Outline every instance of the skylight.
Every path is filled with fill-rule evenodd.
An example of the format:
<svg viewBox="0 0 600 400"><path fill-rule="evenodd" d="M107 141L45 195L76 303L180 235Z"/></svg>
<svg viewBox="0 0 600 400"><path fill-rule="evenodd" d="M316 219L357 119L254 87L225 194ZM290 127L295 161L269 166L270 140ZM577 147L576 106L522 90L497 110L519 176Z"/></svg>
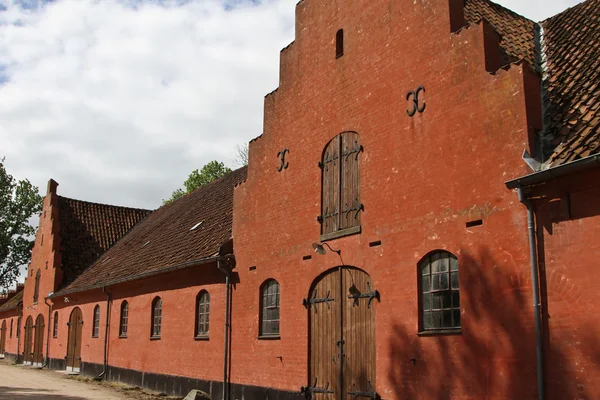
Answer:
<svg viewBox="0 0 600 400"><path fill-rule="evenodd" d="M195 230L202 225L203 221L200 221L200 222L194 225L190 230L190 231L194 231Z"/></svg>

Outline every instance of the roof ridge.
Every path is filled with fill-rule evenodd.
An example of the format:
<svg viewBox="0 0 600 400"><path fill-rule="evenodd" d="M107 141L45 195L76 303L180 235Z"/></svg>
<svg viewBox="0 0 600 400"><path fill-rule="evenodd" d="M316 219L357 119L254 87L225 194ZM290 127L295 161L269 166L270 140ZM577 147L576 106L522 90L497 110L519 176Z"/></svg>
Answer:
<svg viewBox="0 0 600 400"><path fill-rule="evenodd" d="M146 209L134 207L130 207L111 204L104 203L100 203L83 200L75 199L64 196L58 195L58 197L67 200L80 203L92 205L102 206L116 208L131 210L140 211L151 212L156 211L151 209Z"/></svg>
<svg viewBox="0 0 600 400"><path fill-rule="evenodd" d="M485 2L491 5L491 6L507 12L512 15L526 20L532 22L536 22L532 20L508 8L501 5L490 0L465 0L465 4L470 1L480 1Z"/></svg>
<svg viewBox="0 0 600 400"><path fill-rule="evenodd" d="M558 13L539 22L542 23L546 23L550 22L556 18L560 17L564 14L568 12L573 11L578 8L593 2L596 1L600 1L598 0L585 0L573 6L569 7Z"/></svg>

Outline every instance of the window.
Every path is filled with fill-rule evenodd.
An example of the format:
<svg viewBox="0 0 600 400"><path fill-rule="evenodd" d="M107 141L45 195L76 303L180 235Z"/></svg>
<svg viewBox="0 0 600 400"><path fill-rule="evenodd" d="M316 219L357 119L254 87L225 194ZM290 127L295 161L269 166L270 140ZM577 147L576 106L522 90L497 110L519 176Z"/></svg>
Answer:
<svg viewBox="0 0 600 400"><path fill-rule="evenodd" d="M418 265L420 288L420 331L459 330L461 326L460 315L460 305L458 260L454 255L445 251L436 251L426 256Z"/></svg>
<svg viewBox="0 0 600 400"><path fill-rule="evenodd" d="M93 315L92 336L93 338L97 338L99 336L100 316L100 309L99 305L95 305Z"/></svg>
<svg viewBox="0 0 600 400"><path fill-rule="evenodd" d="M344 52L344 34L343 29L339 29L336 33L336 58L339 58L343 56Z"/></svg>
<svg viewBox="0 0 600 400"><path fill-rule="evenodd" d="M13 336L13 321L14 323L13 319L11 319L10 324L10 335L9 335L11 339Z"/></svg>
<svg viewBox="0 0 600 400"><path fill-rule="evenodd" d="M271 279L264 283L261 288L261 304L260 327L259 337L279 337L280 329L280 287L277 281Z"/></svg>
<svg viewBox="0 0 600 400"><path fill-rule="evenodd" d="M17 322L17 328L16 337L19 338L20 336L21 319L21 317L18 317Z"/></svg>
<svg viewBox="0 0 600 400"><path fill-rule="evenodd" d="M54 315L53 324L53 338L57 338L58 334L59 320L58 316L58 312L55 311Z"/></svg>
<svg viewBox="0 0 600 400"><path fill-rule="evenodd" d="M41 270L39 269L38 268L35 279L35 286L34 291L33 302L36 303L38 302L39 294L39 287L41 274Z"/></svg>
<svg viewBox="0 0 600 400"><path fill-rule="evenodd" d="M210 298L209 292L202 291L198 294L196 303L197 307L196 318L196 328L195 337L207 337L209 332Z"/></svg>
<svg viewBox="0 0 600 400"><path fill-rule="evenodd" d="M127 301L123 301L121 305L120 321L119 336L124 338L127 337L128 327L128 303Z"/></svg>
<svg viewBox="0 0 600 400"><path fill-rule="evenodd" d="M156 297L152 303L152 317L151 338L160 338L161 334L162 312L162 301L160 297Z"/></svg>
<svg viewBox="0 0 600 400"><path fill-rule="evenodd" d="M359 186L359 157L363 149L359 141L359 135L355 132L343 132L331 140L324 149L322 156L322 161L319 165L322 170L322 214L318 219L321 224L321 241L360 232L360 214L364 207L360 201Z"/></svg>

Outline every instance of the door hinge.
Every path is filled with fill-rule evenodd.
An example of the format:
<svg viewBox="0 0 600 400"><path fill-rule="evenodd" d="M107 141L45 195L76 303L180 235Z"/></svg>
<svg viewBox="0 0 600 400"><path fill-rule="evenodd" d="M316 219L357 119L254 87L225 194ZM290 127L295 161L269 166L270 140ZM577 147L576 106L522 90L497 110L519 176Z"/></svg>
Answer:
<svg viewBox="0 0 600 400"><path fill-rule="evenodd" d="M367 286L370 292L365 293L361 293L355 285L352 285L349 290L350 292L348 299L354 299L353 306L358 304L358 300L362 298L369 298L368 305L370 309L371 303L374 299L380 299L380 294L377 290L373 290L370 285L370 282L367 282Z"/></svg>
<svg viewBox="0 0 600 400"><path fill-rule="evenodd" d="M317 298L319 292L315 289L314 293L312 297L313 298L307 298L303 299L303 305L307 308L311 307L309 306L311 305L321 303L326 303L328 308L330 309L331 307L329 303L335 300L334 298L330 297L330 291L328 291L326 297L324 298Z"/></svg>
<svg viewBox="0 0 600 400"><path fill-rule="evenodd" d="M370 398L374 400L379 398L378 394L372 386L370 381L369 379L367 383L368 385L368 391L360 391L356 390L352 391L349 391L348 394L354 396L354 400L355 400L360 397L365 397ZM356 389L356 383L352 386Z"/></svg>
<svg viewBox="0 0 600 400"><path fill-rule="evenodd" d="M329 390L329 382L327 382L325 386L321 388L317 387L317 378L315 378L312 386L302 387L301 386L300 392L305 395L305 396L307 400L311 399L313 394L332 394L335 392L331 390Z"/></svg>

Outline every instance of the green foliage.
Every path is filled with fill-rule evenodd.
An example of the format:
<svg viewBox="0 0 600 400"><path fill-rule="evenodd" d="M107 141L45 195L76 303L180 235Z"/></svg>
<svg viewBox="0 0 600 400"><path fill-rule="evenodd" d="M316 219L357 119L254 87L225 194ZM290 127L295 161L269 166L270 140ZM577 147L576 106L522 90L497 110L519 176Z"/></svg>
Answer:
<svg viewBox="0 0 600 400"><path fill-rule="evenodd" d="M39 194L38 188L34 186L27 180L16 181L13 176L7 173L4 166L4 157L0 161L0 288L6 288L15 282L19 275L19 267L28 263L31 257L31 252L33 245L33 238L36 229L29 224L29 218L41 212L43 199Z"/></svg>
<svg viewBox="0 0 600 400"><path fill-rule="evenodd" d="M164 205L169 204L200 187L210 183L220 178L224 175L231 172L232 170L224 165L224 163L213 160L201 168L200 172L197 168L192 172L184 183L184 189L178 189L174 191L169 199L163 201Z"/></svg>

